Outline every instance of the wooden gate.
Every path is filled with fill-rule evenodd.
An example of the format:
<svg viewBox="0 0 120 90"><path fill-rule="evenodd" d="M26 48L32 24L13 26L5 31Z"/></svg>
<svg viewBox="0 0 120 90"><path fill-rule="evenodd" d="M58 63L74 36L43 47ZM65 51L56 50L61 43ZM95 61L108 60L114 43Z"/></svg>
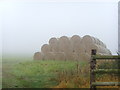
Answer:
<svg viewBox="0 0 120 90"><path fill-rule="evenodd" d="M99 73L103 73L101 74L108 73L115 73L120 74L120 68L116 69L96 69L96 60L120 60L120 55L96 55L97 50L96 52L96 50L92 50L91 53L90 69L90 89L92 90L96 90L96 86L120 86L120 82L96 82L95 80L96 76L95 78L96 75L94 74Z"/></svg>

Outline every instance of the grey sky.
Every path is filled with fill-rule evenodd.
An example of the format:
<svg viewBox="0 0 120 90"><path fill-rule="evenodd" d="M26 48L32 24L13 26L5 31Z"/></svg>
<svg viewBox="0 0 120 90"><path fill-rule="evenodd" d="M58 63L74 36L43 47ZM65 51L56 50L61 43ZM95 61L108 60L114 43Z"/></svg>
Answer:
<svg viewBox="0 0 120 90"><path fill-rule="evenodd" d="M44 44L49 42L47 41L52 37L59 37L65 35L71 37L71 36L76 34L81 36L81 37L85 35L91 35L98 38L103 41L112 52L114 55L118 49L118 15L117 2L73 2L44 2L21 2L17 3L15 2L13 3L5 3L4 7L2 11L2 26L3 34L2 32L3 38L2 37L3 43L3 53L12 54L28 54L33 55L35 51L40 51L40 47Z"/></svg>

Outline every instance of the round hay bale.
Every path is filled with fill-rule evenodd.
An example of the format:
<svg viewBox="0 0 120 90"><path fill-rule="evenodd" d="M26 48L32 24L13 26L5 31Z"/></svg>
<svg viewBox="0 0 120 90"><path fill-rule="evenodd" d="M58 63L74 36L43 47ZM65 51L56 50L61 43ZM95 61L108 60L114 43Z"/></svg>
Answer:
<svg viewBox="0 0 120 90"><path fill-rule="evenodd" d="M103 42L96 38L92 37L88 35L87 35L83 37L81 41L81 42L83 45L84 47L85 45L85 52L86 52L90 55L91 54L91 50L94 49L96 49L98 54L101 54L99 53L104 54L109 54L110 53L108 49L106 47L104 43L103 45Z"/></svg>
<svg viewBox="0 0 120 90"><path fill-rule="evenodd" d="M81 42L85 44L84 45L93 43L93 41L94 41L92 37L88 35L86 35L82 38Z"/></svg>
<svg viewBox="0 0 120 90"><path fill-rule="evenodd" d="M70 41L68 37L64 36L62 36L61 38L60 36L59 43L59 48L60 52L64 52L67 60L73 59L72 58L72 50Z"/></svg>
<svg viewBox="0 0 120 90"><path fill-rule="evenodd" d="M85 35L82 39L82 44L83 42L86 43L91 43L95 44L100 45L106 48L106 45L102 43L104 42L101 41L97 38L87 35Z"/></svg>
<svg viewBox="0 0 120 90"><path fill-rule="evenodd" d="M47 52L44 56L44 60L55 60L55 54L52 52Z"/></svg>
<svg viewBox="0 0 120 90"><path fill-rule="evenodd" d="M106 48L106 45L101 41L97 38L93 37L92 37L94 40L95 44L99 45L105 48Z"/></svg>
<svg viewBox="0 0 120 90"><path fill-rule="evenodd" d="M106 55L110 55L110 51L106 48L105 48L100 45L95 44L91 44L84 50L90 55L91 55L91 51L92 49L96 49L97 50L97 54Z"/></svg>
<svg viewBox="0 0 120 90"><path fill-rule="evenodd" d="M81 41L82 46L84 46L84 52L82 53L89 53L90 55L90 51L91 47L90 46L95 43L92 42L94 41L92 37L88 35L87 35L83 37Z"/></svg>
<svg viewBox="0 0 120 90"><path fill-rule="evenodd" d="M54 44L58 42L57 38L54 37L49 40L49 44Z"/></svg>
<svg viewBox="0 0 120 90"><path fill-rule="evenodd" d="M111 52L106 48L100 45L97 45L95 44L91 46L92 48L90 49L96 49L97 50L97 54L108 55L110 55Z"/></svg>
<svg viewBox="0 0 120 90"><path fill-rule="evenodd" d="M49 40L50 51L53 52L59 52L58 39L54 37Z"/></svg>
<svg viewBox="0 0 120 90"><path fill-rule="evenodd" d="M70 42L68 37L66 36L62 36L61 38L60 36L59 43L59 48L61 52L65 52L69 50L70 50Z"/></svg>
<svg viewBox="0 0 120 90"><path fill-rule="evenodd" d="M92 56L87 53L80 53L79 56L79 60L82 61L89 61L91 57Z"/></svg>
<svg viewBox="0 0 120 90"><path fill-rule="evenodd" d="M81 37L77 35L73 35L70 39L71 43L77 43L81 41Z"/></svg>
<svg viewBox="0 0 120 90"><path fill-rule="evenodd" d="M73 36L72 36L70 40L73 52L80 53L84 51L83 45L81 44L81 40L80 36L76 35L75 35Z"/></svg>
<svg viewBox="0 0 120 90"><path fill-rule="evenodd" d="M78 61L79 59L79 54L75 52L73 54L73 59L74 61Z"/></svg>
<svg viewBox="0 0 120 90"><path fill-rule="evenodd" d="M48 53L49 51L50 53L50 46L48 44L44 44L41 48L41 52L44 54Z"/></svg>
<svg viewBox="0 0 120 90"><path fill-rule="evenodd" d="M65 53L63 52L56 52L55 55L55 60L66 60L65 55Z"/></svg>
<svg viewBox="0 0 120 90"><path fill-rule="evenodd" d="M34 55L34 60L42 60L42 56L41 52L36 52Z"/></svg>
<svg viewBox="0 0 120 90"><path fill-rule="evenodd" d="M66 60L74 60L73 53L65 53L65 56Z"/></svg>

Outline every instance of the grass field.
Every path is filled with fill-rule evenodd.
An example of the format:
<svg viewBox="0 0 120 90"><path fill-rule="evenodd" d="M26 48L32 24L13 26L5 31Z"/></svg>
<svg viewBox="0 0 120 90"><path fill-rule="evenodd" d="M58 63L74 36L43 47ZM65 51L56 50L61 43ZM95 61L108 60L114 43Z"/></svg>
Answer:
<svg viewBox="0 0 120 90"><path fill-rule="evenodd" d="M90 75L89 74L89 65L87 61L78 61L80 62L74 61L56 61L52 60L38 61L33 61L31 57L6 57L8 58L3 58L2 64L3 62L2 71L3 69L2 80L2 87L5 88L42 88L89 88ZM115 81L119 80L115 77L111 75L104 75L104 77L102 78L98 76L98 79L96 80L107 81Z"/></svg>

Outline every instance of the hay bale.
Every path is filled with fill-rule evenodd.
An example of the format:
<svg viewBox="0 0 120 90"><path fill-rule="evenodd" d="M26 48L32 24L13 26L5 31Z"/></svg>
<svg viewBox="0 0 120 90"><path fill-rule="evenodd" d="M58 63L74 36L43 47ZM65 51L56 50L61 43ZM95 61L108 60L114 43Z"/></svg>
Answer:
<svg viewBox="0 0 120 90"><path fill-rule="evenodd" d="M106 55L111 55L111 52L106 48L100 45L97 45L95 44L91 46L91 49L96 49L97 50L97 54Z"/></svg>
<svg viewBox="0 0 120 90"><path fill-rule="evenodd" d="M41 52L36 52L34 55L34 60L42 60L42 56Z"/></svg>
<svg viewBox="0 0 120 90"><path fill-rule="evenodd" d="M89 53L90 54L91 47L90 46L95 43L92 41L94 41L92 37L88 35L87 35L83 37L81 41L81 43L84 47L84 53Z"/></svg>
<svg viewBox="0 0 120 90"><path fill-rule="evenodd" d="M50 51L53 52L59 52L58 39L54 37L49 40Z"/></svg>
<svg viewBox="0 0 120 90"><path fill-rule="evenodd" d="M85 44L93 43L93 41L94 41L92 37L88 35L86 35L82 38L81 42Z"/></svg>
<svg viewBox="0 0 120 90"><path fill-rule="evenodd" d="M47 52L44 56L44 60L55 60L55 54L52 52Z"/></svg>
<svg viewBox="0 0 120 90"><path fill-rule="evenodd" d="M57 38L54 37L49 40L49 44L53 44L57 42L58 42Z"/></svg>
<svg viewBox="0 0 120 90"><path fill-rule="evenodd" d="M75 52L73 52L73 59L74 61L78 61L79 59L79 54Z"/></svg>
<svg viewBox="0 0 120 90"><path fill-rule="evenodd" d="M77 35L73 35L70 39L71 42L73 43L77 43L81 41L81 37Z"/></svg>
<svg viewBox="0 0 120 90"><path fill-rule="evenodd" d="M110 55L110 51L106 48L102 47L101 45L93 44L88 44L90 45L85 48L86 54L87 52L90 56L91 55L91 51L92 49L96 49L97 50L97 54L106 55Z"/></svg>
<svg viewBox="0 0 120 90"><path fill-rule="evenodd" d="M49 51L50 53L50 46L48 44L44 44L41 48L41 52L44 54L48 53Z"/></svg>
<svg viewBox="0 0 120 90"><path fill-rule="evenodd" d="M83 45L84 47L85 45L85 53L88 53L90 55L91 54L91 50L94 49L96 49L98 54L101 54L99 53L104 54L108 54L106 55L110 54L110 52L103 43L103 42L95 38L88 35L87 35L83 37L81 41L81 42Z"/></svg>
<svg viewBox="0 0 120 90"><path fill-rule="evenodd" d="M84 52L84 47L81 43L81 37L77 35L73 35L75 36L72 36L70 40L72 47L72 51L77 53L81 53Z"/></svg>
<svg viewBox="0 0 120 90"><path fill-rule="evenodd" d="M58 52L54 53L55 55L55 60L66 60L65 55L65 53L63 52Z"/></svg>
<svg viewBox="0 0 120 90"><path fill-rule="evenodd" d="M95 42L95 44L99 45L105 48L106 48L106 45L101 41L97 38L91 37L95 40L92 42Z"/></svg>
<svg viewBox="0 0 120 90"><path fill-rule="evenodd" d="M64 52L66 56L66 60L72 60L73 59L72 56L72 52L71 43L69 38L65 36L61 36L63 37L60 37L59 42L59 50L60 52Z"/></svg>
<svg viewBox="0 0 120 90"><path fill-rule="evenodd" d="M64 52L67 48L69 51L70 47L70 41L68 37L67 36L63 36L59 38L59 46L60 52Z"/></svg>
<svg viewBox="0 0 120 90"><path fill-rule="evenodd" d="M102 47L106 47L103 43L103 42L96 38L89 35L85 35L82 39L81 41L83 42L81 43L85 42L83 43L87 43L90 44L88 43L92 44L101 45Z"/></svg>
<svg viewBox="0 0 120 90"><path fill-rule="evenodd" d="M91 57L92 56L87 53L80 53L79 55L79 59L77 60L84 61L89 61Z"/></svg>

